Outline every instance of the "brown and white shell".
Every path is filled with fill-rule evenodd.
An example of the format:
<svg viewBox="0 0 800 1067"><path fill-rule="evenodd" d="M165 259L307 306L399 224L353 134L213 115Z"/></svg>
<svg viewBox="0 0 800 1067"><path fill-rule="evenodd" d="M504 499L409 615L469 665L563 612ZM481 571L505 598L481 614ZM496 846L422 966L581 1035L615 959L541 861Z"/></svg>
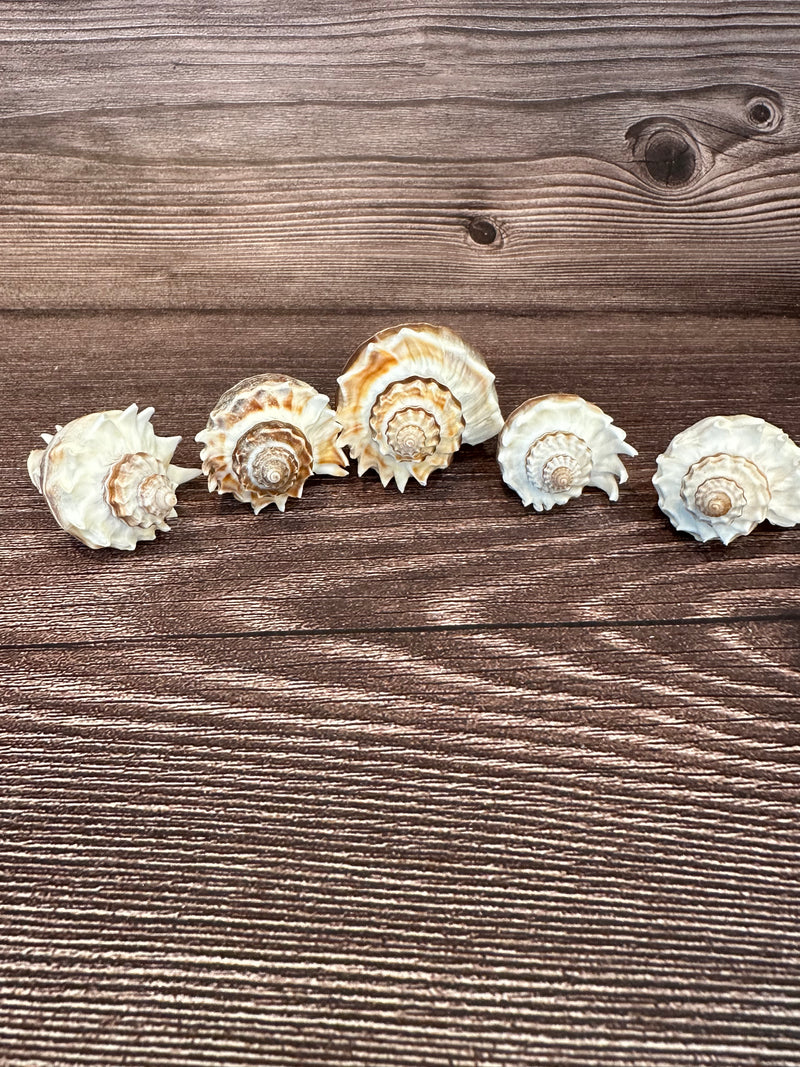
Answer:
<svg viewBox="0 0 800 1067"><path fill-rule="evenodd" d="M800 449L784 431L760 418L746 415L708 417L694 424L677 435L657 461L657 471L653 479L659 498L659 505L677 530L690 533L697 541L721 540L726 545L738 537L749 534L759 523L766 520L778 526L789 527L800 523Z"/></svg>
<svg viewBox="0 0 800 1067"><path fill-rule="evenodd" d="M28 461L29 474L60 526L90 548L134 549L139 541L155 539L156 531L169 531L167 520L176 517L176 490L179 485L201 474L200 470L174 466L170 462L181 437L158 438L151 425L152 407L138 411L137 405L133 404L124 410L110 410L87 415L72 421L52 435L42 434L47 447L31 452Z"/></svg>
<svg viewBox="0 0 800 1067"><path fill-rule="evenodd" d="M619 498L619 483L624 483L628 476L618 454L634 456L638 453L625 439L625 434L600 408L576 395L558 393L539 396L527 400L508 416L498 438L498 461L504 481L519 495L525 505L532 505L536 511L548 510L580 495L587 485L602 489L613 502Z"/></svg>
<svg viewBox="0 0 800 1067"><path fill-rule="evenodd" d="M424 486L433 470L448 467L461 444L477 444L495 435L503 424L494 384L494 377L481 355L448 328L422 323L403 325L381 331L359 347L338 380L337 416L342 424L341 442L358 461L359 476L374 467L386 487L393 478L402 493L411 476Z"/></svg>
<svg viewBox="0 0 800 1067"><path fill-rule="evenodd" d="M196 435L196 440L204 445L201 455L203 473L208 477L209 492L232 493L238 501L251 504L256 514L271 503L283 512L288 498L301 498L305 481L313 474L347 476L347 459L338 444L340 426L324 395L305 382L282 374L263 374L245 379L224 393L212 411L205 429Z"/></svg>

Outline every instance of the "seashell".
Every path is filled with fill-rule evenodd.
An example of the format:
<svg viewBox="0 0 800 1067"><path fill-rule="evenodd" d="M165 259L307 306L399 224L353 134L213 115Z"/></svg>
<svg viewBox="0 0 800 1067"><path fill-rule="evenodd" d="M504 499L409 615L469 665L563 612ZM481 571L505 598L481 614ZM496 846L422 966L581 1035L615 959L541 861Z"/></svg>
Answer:
<svg viewBox="0 0 800 1067"><path fill-rule="evenodd" d="M495 435L503 424L492 375L482 357L449 329L422 323L404 325L378 332L356 351L338 381L337 415L343 426L340 441L358 461L358 475L375 468L385 488L393 478L402 493L411 476L424 486L432 471L449 466L461 444L477 444Z"/></svg>
<svg viewBox="0 0 800 1067"><path fill-rule="evenodd" d="M108 547L132 551L140 540L154 540L157 531L169 531L167 519L175 518L176 487L200 474L200 470L173 466L170 462L181 436L158 438L149 420L155 410L151 407L138 411L136 403L123 410L110 410L79 417L63 427L57 426L55 435L41 434L47 447L30 452L28 467L31 480L44 497L57 522L62 528L92 549Z"/></svg>
<svg viewBox="0 0 800 1067"><path fill-rule="evenodd" d="M619 495L618 481L624 483L628 476L618 454L634 456L638 453L625 439L625 435L599 407L572 394L544 394L527 400L508 416L499 436L497 457L504 481L519 495L526 506L532 504L536 511L548 510L580 495L586 485L601 488L613 502Z"/></svg>
<svg viewBox="0 0 800 1067"><path fill-rule="evenodd" d="M264 374L244 379L223 394L212 411L205 429L196 435L196 440L206 446L201 450L202 471L208 478L209 492L232 493L238 501L251 504L256 514L271 503L283 512L289 497L300 498L305 482L312 473L342 477L347 475L347 459L337 443L340 427L328 403L328 398L303 381L281 374Z"/></svg>
<svg viewBox="0 0 800 1067"><path fill-rule="evenodd" d="M760 522L767 520L778 526L789 527L800 522L800 449L784 431L760 418L747 415L709 417L699 421L677 435L658 459L653 483L657 489L660 507L677 530L688 532L699 541L720 540L726 545L736 538L750 533Z"/></svg>

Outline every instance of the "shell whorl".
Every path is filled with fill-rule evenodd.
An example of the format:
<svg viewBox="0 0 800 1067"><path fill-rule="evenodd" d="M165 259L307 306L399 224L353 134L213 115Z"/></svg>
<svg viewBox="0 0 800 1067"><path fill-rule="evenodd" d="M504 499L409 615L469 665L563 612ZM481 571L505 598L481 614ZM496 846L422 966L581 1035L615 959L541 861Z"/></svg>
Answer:
<svg viewBox="0 0 800 1067"><path fill-rule="evenodd" d="M283 494L289 495L294 487L301 486L312 473L313 461L311 446L302 431L290 425L277 421L260 422L238 440L232 455L232 468L240 483L256 496L274 497Z"/></svg>
<svg viewBox="0 0 800 1067"><path fill-rule="evenodd" d="M627 474L618 454L637 455L636 450L625 441L625 435L599 407L571 394L548 394L532 398L518 407L507 419L498 439L498 460L503 478L518 494L525 505L532 505L536 511L548 510L580 495L587 485L603 489L612 501L618 498L618 482L627 481Z"/></svg>
<svg viewBox="0 0 800 1067"><path fill-rule="evenodd" d="M460 447L464 426L461 406L449 390L431 379L409 378L391 384L377 396L371 410L369 423L375 443L384 456L395 461L410 463L428 463L432 468L448 466L453 453Z"/></svg>
<svg viewBox="0 0 800 1067"><path fill-rule="evenodd" d="M591 449L582 438L573 433L549 432L536 439L526 455L526 473L531 483L542 492L553 494L568 493L572 496L578 495L588 483L592 473L592 456Z"/></svg>
<svg viewBox="0 0 800 1067"><path fill-rule="evenodd" d="M172 514L178 499L166 465L155 457L142 452L124 455L113 465L106 480L104 493L109 506L116 516L130 526L146 529L152 527L166 532L169 528L165 520Z"/></svg>
<svg viewBox="0 0 800 1067"><path fill-rule="evenodd" d="M678 434L657 461L657 472L653 479L659 498L659 505L676 529L687 532L700 541L719 539L726 545L738 537L749 534L761 521L768 520L779 526L790 526L800 522L800 448L779 428L753 416L714 416L700 421Z"/></svg>
<svg viewBox="0 0 800 1067"><path fill-rule="evenodd" d="M28 464L31 479L44 497L52 513L61 527L91 548L134 549L139 541L155 539L156 531L170 530L166 520L175 517L176 491L178 486L200 474L199 470L177 467L170 462L181 437L157 438L150 422L153 408L139 409L133 404L124 410L111 410L83 416L58 429L54 435L42 434L47 446L30 454Z"/></svg>
<svg viewBox="0 0 800 1067"><path fill-rule="evenodd" d="M271 503L283 512L288 498L301 498L305 482L315 472L345 477L347 460L338 444L339 425L328 403L328 398L303 381L281 374L264 374L243 380L224 393L210 414L206 429L197 434L196 440L204 444L201 454L203 470L208 479L209 491L232 494L240 501L251 504L256 514Z"/></svg>
<svg viewBox="0 0 800 1067"><path fill-rule="evenodd" d="M358 349L339 379L337 414L343 426L340 440L358 460L358 474L376 468L384 486L394 479L402 492L411 477L424 485L432 471L447 467L461 444L476 444L496 434L502 424L493 377L481 356L449 329L422 323L399 326L377 334Z"/></svg>

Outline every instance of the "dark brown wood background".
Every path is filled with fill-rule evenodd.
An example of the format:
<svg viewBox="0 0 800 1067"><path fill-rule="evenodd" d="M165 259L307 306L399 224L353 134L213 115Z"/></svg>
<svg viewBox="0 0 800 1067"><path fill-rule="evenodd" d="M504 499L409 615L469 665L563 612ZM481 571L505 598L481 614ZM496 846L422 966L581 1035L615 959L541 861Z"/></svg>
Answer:
<svg viewBox="0 0 800 1067"><path fill-rule="evenodd" d="M726 549L674 533L658 510L651 482L656 456L679 429L710 413L755 413L800 438L800 6L796 3L563 3L343 2L0 2L0 314L3 360L0 649L0 1064L4 1067L247 1067L537 1067L781 1067L800 1063L800 796L798 530L760 529ZM196 463L195 435L221 391L244 376L268 369L298 374L329 394L351 350L377 329L420 317L454 327L491 362L504 412L537 392L573 390L606 407L640 451L616 506L594 492L548 515L527 512L499 480L491 443L462 451L449 471L401 495L370 477L314 480L301 503L260 515L187 484L172 533L130 555L89 551L58 529L26 478L25 459L40 432L86 412L136 402L155 405L158 432L184 434L177 461ZM673 131L659 154L648 139L658 127Z"/></svg>

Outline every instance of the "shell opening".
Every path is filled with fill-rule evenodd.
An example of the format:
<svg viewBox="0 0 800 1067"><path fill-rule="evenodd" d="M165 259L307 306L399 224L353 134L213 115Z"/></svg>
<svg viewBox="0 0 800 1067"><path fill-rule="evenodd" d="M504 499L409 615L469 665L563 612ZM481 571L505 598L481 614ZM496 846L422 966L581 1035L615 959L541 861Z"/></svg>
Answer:
<svg viewBox="0 0 800 1067"><path fill-rule="evenodd" d="M298 496L303 483L313 471L313 456L308 440L299 428L281 422L271 421L258 424L238 440L232 456L232 470L242 486L251 491L255 497L269 497L283 495L294 489Z"/></svg>

